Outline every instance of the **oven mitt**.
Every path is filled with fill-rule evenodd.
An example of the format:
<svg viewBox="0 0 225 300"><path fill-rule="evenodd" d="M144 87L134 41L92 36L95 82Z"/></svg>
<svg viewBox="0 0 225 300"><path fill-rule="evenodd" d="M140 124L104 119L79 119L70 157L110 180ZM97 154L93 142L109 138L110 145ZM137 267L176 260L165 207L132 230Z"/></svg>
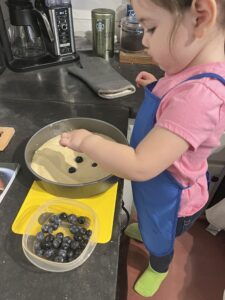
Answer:
<svg viewBox="0 0 225 300"><path fill-rule="evenodd" d="M131 94L133 94L136 90L135 86L133 85L127 80L118 73L105 59L98 57L91 57L85 56L82 60L82 68L75 64L67 69L69 74L73 75L81 79L95 92L102 98L107 99L112 99L117 98Z"/></svg>

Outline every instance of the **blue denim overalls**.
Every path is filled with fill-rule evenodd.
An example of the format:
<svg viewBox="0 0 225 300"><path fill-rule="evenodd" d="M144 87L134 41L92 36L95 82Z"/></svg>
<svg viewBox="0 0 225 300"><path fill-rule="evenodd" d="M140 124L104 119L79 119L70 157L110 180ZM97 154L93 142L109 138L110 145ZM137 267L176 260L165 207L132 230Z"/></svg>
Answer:
<svg viewBox="0 0 225 300"><path fill-rule="evenodd" d="M156 256L164 256L172 253L173 252L177 222L182 190L189 187L184 187L166 170L152 179L141 182L132 182L134 201L137 211L139 227L144 243L150 253ZM145 98L137 115L131 139L131 145L134 149L138 145L154 126L156 121L156 113L163 96L161 99L155 96L152 91L157 82L154 82L146 87L145 88ZM203 78L206 77L213 78L225 85L225 79L216 74L212 73L203 73L191 77L184 81Z"/></svg>

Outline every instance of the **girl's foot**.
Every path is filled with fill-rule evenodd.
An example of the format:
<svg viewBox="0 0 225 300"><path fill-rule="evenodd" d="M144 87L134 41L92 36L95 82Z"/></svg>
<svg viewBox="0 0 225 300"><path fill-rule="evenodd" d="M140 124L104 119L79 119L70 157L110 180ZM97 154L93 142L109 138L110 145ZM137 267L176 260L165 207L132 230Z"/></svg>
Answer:
<svg viewBox="0 0 225 300"><path fill-rule="evenodd" d="M154 270L149 266L148 267L144 272L139 278L136 283L134 287L134 290L139 294L144 297L150 297L154 295L158 290L159 289L161 284L166 277L168 273L169 272L161 273L160 273Z"/></svg>
<svg viewBox="0 0 225 300"><path fill-rule="evenodd" d="M125 234L126 235L131 238L137 240L141 242L143 242L141 235L139 230L138 223L133 223L128 225L124 232Z"/></svg>

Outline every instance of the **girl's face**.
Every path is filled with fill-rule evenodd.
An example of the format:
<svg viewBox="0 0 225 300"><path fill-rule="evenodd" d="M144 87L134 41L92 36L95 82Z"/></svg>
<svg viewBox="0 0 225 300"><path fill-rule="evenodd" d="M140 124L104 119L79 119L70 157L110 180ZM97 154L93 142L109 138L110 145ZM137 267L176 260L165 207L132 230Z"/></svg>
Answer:
<svg viewBox="0 0 225 300"><path fill-rule="evenodd" d="M188 11L184 13L175 28L176 16L167 10L155 4L149 0L134 0L132 3L138 19L144 28L143 44L147 49L148 54L157 62L161 69L165 71L168 74L175 74L191 64L198 53L199 47L194 36L193 28L194 22L190 12Z"/></svg>

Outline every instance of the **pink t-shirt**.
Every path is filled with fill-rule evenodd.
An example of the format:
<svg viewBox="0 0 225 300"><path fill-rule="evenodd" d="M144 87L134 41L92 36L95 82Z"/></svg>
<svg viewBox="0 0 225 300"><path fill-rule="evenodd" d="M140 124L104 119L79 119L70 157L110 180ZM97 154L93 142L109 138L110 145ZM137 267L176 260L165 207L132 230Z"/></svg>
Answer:
<svg viewBox="0 0 225 300"><path fill-rule="evenodd" d="M225 86L218 80L210 78L205 78L183 82L183 81L192 76L197 74L210 72L215 73L225 78L225 63L212 63L210 64L201 65L191 67L175 75L167 75L159 80L153 91L156 96L163 97L157 112L156 120L156 125L164 128L180 136L190 144L189 149L168 169L175 178L184 186L192 186L187 189L183 190L179 212L179 216L188 216L194 214L204 206L208 199L208 192L206 176L206 172L208 167L207 160L213 149L220 145L220 138L225 129Z"/></svg>

